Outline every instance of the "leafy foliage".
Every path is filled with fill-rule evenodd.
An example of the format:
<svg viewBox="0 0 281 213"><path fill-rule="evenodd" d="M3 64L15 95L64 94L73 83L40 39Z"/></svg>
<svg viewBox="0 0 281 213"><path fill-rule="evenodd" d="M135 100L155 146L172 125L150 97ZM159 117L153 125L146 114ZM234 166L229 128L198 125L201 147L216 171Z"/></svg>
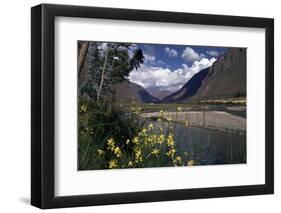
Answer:
<svg viewBox="0 0 281 213"><path fill-rule="evenodd" d="M86 80L80 86L80 96L87 96L92 99L97 99L98 95L105 97L114 92L111 89L112 85L122 81L126 79L126 78L133 69L138 69L143 62L144 58L143 53L141 49L135 49L134 44L120 43L108 43L108 44L97 42L90 42L88 55L88 59L86 65L86 73L87 71ZM129 53L133 53L131 57Z"/></svg>

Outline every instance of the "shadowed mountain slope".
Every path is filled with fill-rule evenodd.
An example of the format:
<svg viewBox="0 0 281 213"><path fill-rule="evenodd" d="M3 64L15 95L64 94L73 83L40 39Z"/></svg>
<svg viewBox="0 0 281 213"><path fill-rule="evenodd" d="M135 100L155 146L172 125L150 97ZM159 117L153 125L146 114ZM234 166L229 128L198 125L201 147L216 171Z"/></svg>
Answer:
<svg viewBox="0 0 281 213"><path fill-rule="evenodd" d="M168 103L169 102L182 102L204 100L208 100L224 98L246 97L246 48L229 48L226 54L219 57L217 61L210 67L201 71L195 75L178 91L163 99L162 102Z"/></svg>
<svg viewBox="0 0 281 213"><path fill-rule="evenodd" d="M160 101L158 100L160 99L156 98L149 93L141 86L137 84L131 82L125 81L115 84L113 90L115 91L116 97L117 102L124 103L134 102L139 103L156 103Z"/></svg>
<svg viewBox="0 0 281 213"><path fill-rule="evenodd" d="M206 68L193 76L180 90L168 96L161 101L165 103L179 101L184 101L196 94L198 90L202 85L203 80L205 79L209 72L209 68Z"/></svg>

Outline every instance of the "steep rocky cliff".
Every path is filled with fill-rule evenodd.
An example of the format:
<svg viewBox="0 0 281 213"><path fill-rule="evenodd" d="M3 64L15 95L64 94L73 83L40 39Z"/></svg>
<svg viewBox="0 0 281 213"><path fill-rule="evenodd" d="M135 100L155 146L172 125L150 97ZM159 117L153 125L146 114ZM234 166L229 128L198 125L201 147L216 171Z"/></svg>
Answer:
<svg viewBox="0 0 281 213"><path fill-rule="evenodd" d="M168 96L162 100L163 103L176 102L183 102L187 100L196 94L202 85L203 80L205 79L209 72L209 68L207 68L194 75L180 90Z"/></svg>
<svg viewBox="0 0 281 213"><path fill-rule="evenodd" d="M227 52L224 55L220 56L216 62L214 62L212 66L206 69L201 71L195 75L178 91L163 99L163 102L182 102L204 100L218 99L223 98L246 97L246 48L229 48Z"/></svg>

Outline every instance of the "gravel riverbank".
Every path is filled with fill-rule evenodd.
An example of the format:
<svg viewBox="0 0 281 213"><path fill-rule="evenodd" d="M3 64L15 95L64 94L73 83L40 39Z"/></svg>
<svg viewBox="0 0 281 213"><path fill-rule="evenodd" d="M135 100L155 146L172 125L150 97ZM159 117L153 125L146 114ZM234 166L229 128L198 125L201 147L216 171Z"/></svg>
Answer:
<svg viewBox="0 0 281 213"><path fill-rule="evenodd" d="M185 112L165 112L164 111L163 116L165 119L172 118L173 121L184 124L186 120L188 121L188 125L196 127L214 129L222 131L246 131L246 118L234 115L227 112L219 111L187 111ZM146 113L140 114L141 117L146 118L150 118L157 117L159 113L157 112L152 112L150 113Z"/></svg>

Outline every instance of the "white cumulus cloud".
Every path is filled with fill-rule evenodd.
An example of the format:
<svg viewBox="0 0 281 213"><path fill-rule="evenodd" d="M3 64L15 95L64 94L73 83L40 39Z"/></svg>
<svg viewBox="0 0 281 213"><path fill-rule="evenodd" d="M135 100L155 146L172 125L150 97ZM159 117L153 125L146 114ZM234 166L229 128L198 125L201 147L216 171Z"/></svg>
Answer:
<svg viewBox="0 0 281 213"><path fill-rule="evenodd" d="M160 66L151 66L143 64L138 70L133 70L129 75L129 80L142 86L148 90L156 87L160 90L164 90L173 92L179 90L187 81L191 79L193 75L206 68L212 65L216 60L215 58L209 59L203 57L200 61L195 61L190 67L186 64L182 64L182 67L175 70L172 70L168 68L164 68Z"/></svg>
<svg viewBox="0 0 281 213"><path fill-rule="evenodd" d="M164 49L166 54L170 57L177 57L178 56L178 52L174 49L167 47Z"/></svg>
<svg viewBox="0 0 281 213"><path fill-rule="evenodd" d="M207 51L206 53L211 56L216 57L220 56L219 55L219 53L215 50L209 50L211 51Z"/></svg>
<svg viewBox="0 0 281 213"><path fill-rule="evenodd" d="M150 64L155 63L156 57L154 55L144 54L144 63L146 63Z"/></svg>
<svg viewBox="0 0 281 213"><path fill-rule="evenodd" d="M181 57L186 61L188 62L199 61L205 57L206 57L206 55L201 53L202 54L200 54L195 51L190 47L186 47L182 53Z"/></svg>

